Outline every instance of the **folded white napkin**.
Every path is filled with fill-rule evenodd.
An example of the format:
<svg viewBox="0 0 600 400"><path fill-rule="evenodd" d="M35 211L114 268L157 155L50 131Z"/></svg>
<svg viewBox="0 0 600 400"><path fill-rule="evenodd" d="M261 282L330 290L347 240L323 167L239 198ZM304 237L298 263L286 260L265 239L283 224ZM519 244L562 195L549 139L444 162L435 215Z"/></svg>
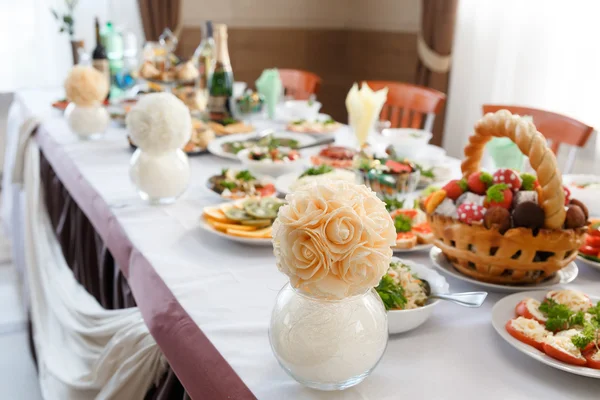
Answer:
<svg viewBox="0 0 600 400"><path fill-rule="evenodd" d="M359 91L357 83L355 83L350 90L346 98L346 106L349 117L349 124L355 133L358 143L361 147L366 144L368 136L376 121L387 98L388 88L385 88L376 92L372 91L370 87L364 82Z"/></svg>

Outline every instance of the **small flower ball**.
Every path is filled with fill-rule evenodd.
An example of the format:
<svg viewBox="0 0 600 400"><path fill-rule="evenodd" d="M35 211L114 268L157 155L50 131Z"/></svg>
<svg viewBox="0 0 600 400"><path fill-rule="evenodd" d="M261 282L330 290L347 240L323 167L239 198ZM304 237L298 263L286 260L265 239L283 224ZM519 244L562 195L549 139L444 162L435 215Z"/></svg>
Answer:
<svg viewBox="0 0 600 400"><path fill-rule="evenodd" d="M134 144L143 151L158 154L182 148L189 140L191 136L192 124L190 113L185 104L174 95L170 93L151 93L143 96L127 115L126 122L130 137Z"/></svg>
<svg viewBox="0 0 600 400"><path fill-rule="evenodd" d="M106 76L91 66L87 66L77 65L71 69L65 81L64 86L67 99L79 106L86 107L94 106L102 103L107 96L109 89L109 83Z"/></svg>

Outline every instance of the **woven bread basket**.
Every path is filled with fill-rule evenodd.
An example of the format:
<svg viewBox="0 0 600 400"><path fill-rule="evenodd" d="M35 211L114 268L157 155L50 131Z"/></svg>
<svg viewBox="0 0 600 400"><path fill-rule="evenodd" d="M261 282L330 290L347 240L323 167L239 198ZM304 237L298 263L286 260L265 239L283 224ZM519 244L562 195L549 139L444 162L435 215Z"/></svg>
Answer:
<svg viewBox="0 0 600 400"><path fill-rule="evenodd" d="M536 172L540 186L538 191L539 202L545 213L544 228L534 231L527 228L512 228L502 234L496 228L488 229L481 225L468 225L448 217L434 213L427 216L434 235L434 244L438 246L458 271L480 281L503 284L527 284L538 283L547 279L574 260L584 240L585 228L563 229L565 218L565 196L562 186L562 177L557 167L555 156L547 146L545 138L536 129L533 123L510 113L506 110L500 110L495 113L487 113L475 126L475 130L464 150L465 158L461 166L463 177L467 177L472 173L478 171L485 144L493 137L509 137L529 159L531 165Z"/></svg>

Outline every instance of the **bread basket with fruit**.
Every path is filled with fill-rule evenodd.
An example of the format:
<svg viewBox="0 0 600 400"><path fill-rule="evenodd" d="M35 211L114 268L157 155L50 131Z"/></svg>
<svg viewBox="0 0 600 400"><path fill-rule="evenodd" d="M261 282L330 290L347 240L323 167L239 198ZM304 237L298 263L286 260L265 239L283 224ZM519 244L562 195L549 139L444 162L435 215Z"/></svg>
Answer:
<svg viewBox="0 0 600 400"><path fill-rule="evenodd" d="M503 284L530 284L544 281L571 262L577 256L577 250L583 242L588 213L584 204L570 197L568 191L563 187L561 174L557 168L556 158L549 148L543 135L537 131L533 123L505 110L500 110L495 113L487 113L475 126L475 130L464 150L465 158L461 166L463 179L450 182L442 189L433 193L425 200L424 204L434 236L434 242L459 272L481 281ZM537 175L521 174L509 169L500 169L492 175L478 170L485 144L493 137L509 137L529 159Z"/></svg>

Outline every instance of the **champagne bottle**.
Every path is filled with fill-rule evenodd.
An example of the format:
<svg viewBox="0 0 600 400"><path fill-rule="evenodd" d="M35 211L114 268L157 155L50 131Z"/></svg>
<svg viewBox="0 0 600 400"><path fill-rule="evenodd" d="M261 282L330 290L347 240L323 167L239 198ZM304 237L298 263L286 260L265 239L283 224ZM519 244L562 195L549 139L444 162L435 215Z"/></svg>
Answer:
<svg viewBox="0 0 600 400"><path fill-rule="evenodd" d="M96 16L95 21L96 45L93 51L92 56L92 66L104 74L107 80L110 84L110 75L109 64L106 50L101 40L100 30L100 26L98 18Z"/></svg>
<svg viewBox="0 0 600 400"><path fill-rule="evenodd" d="M215 43L213 36L212 22L207 20L200 45L196 48L193 58L199 72L199 76L198 85L200 89L207 90L214 66L215 58Z"/></svg>
<svg viewBox="0 0 600 400"><path fill-rule="evenodd" d="M207 106L209 113L209 118L214 121L226 124L232 117L230 106L230 100L232 96L234 79L229 56L227 42L227 26L223 24L215 24L216 60L214 70L211 77L209 85L209 97Z"/></svg>

